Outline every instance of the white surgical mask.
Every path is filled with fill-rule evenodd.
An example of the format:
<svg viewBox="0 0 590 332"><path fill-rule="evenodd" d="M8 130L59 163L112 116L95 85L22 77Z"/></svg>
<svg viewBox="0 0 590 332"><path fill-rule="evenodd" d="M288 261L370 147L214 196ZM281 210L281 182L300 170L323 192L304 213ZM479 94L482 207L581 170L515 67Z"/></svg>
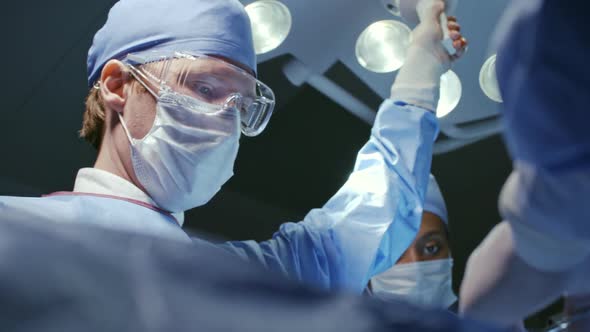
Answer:
<svg viewBox="0 0 590 332"><path fill-rule="evenodd" d="M452 271L453 259L440 259L431 261L402 264L398 264L371 279L371 293L375 296L383 300L394 300L408 302L418 306L432 308L441 308L445 309L452 305L457 299L452 289Z"/></svg>
<svg viewBox="0 0 590 332"><path fill-rule="evenodd" d="M172 92L164 91L157 98L157 110L153 126L147 135L141 139L132 138L121 115L119 117L131 144L131 157L134 170L139 181L156 204L161 208L171 212L181 212L206 203L218 192L223 184L231 178L239 144L240 128L239 116L236 108L218 106Z"/></svg>

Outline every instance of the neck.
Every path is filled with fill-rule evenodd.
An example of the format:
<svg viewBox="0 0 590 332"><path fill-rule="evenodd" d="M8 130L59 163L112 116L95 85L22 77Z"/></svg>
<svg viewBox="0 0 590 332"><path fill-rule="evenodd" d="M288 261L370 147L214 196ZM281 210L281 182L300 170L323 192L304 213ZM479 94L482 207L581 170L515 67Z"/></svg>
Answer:
<svg viewBox="0 0 590 332"><path fill-rule="evenodd" d="M122 162L121 158L118 158L118 154L115 147L111 143L106 136L100 148L94 167L111 173L123 178L128 181L133 182L129 173L126 169Z"/></svg>
<svg viewBox="0 0 590 332"><path fill-rule="evenodd" d="M131 160L125 156L130 156L130 148L129 143L125 134L119 126L120 133L114 133L118 129L107 130L103 138L94 167L95 168L103 170L118 176L130 182L140 189L145 192L145 190L135 176ZM117 140L116 137L122 138Z"/></svg>

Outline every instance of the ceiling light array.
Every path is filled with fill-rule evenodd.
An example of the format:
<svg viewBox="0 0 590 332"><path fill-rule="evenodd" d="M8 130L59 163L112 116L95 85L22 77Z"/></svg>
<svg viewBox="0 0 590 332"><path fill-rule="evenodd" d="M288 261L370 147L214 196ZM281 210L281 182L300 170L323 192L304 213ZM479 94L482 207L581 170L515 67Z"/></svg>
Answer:
<svg viewBox="0 0 590 332"><path fill-rule="evenodd" d="M403 66L408 48L411 42L411 29L405 24L396 20L382 20L370 24L359 36L356 43L355 52L357 60L361 66L370 71L377 73L388 73L396 71ZM279 47L286 39L291 29L292 17L288 7L278 0L259 0L249 4L245 8L251 22L255 50L257 54L267 53ZM461 81L454 71L449 70L441 76L440 93L440 99L437 108L437 116L442 117L453 111L460 101L462 92ZM496 102L502 102L496 76L495 68L496 54L486 60L480 71L479 79L480 87L487 97Z"/></svg>

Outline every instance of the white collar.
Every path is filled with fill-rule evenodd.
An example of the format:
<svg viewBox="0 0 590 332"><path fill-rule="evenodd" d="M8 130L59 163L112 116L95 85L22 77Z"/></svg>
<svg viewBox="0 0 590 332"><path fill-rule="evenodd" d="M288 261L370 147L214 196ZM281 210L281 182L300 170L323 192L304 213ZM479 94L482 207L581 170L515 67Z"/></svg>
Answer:
<svg viewBox="0 0 590 332"><path fill-rule="evenodd" d="M157 204L144 192L130 182L118 176L106 171L95 168L83 168L78 171L73 192L91 193L95 194L110 195L140 201L157 207ZM183 211L178 213L173 213L173 215L182 227L184 220L184 215Z"/></svg>

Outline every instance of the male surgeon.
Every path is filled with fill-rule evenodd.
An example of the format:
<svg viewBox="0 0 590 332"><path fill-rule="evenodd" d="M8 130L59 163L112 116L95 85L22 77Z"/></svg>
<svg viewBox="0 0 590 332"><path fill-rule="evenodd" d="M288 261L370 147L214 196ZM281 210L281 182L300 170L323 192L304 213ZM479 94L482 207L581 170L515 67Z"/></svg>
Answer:
<svg viewBox="0 0 590 332"><path fill-rule="evenodd" d="M40 198L0 197L0 215L11 220L38 220L50 222L88 223L127 232L133 232L186 241L191 240L181 229L184 211L208 202L231 176L241 137L259 135L268 123L274 106L274 95L271 89L257 78L250 23L241 3L236 0L121 0L113 6L104 25L95 35L87 59L89 96L81 135L98 149L95 167L80 169L72 192L59 192ZM225 249L303 282L322 288L341 289L361 293L370 277L394 264L403 250L382 250L380 243L407 249L418 230L431 162L432 146L438 131L435 109L438 100L439 78L458 56L450 57L441 46L442 34L438 19L444 8L443 0L423 0L420 13L421 22L415 30L405 66L400 71L391 91L391 98L383 101L368 141L360 151L350 177L338 192L321 208L310 211L301 222L283 224L273 238L260 244L252 241L222 244ZM459 56L467 46L454 19L448 24Z"/></svg>

